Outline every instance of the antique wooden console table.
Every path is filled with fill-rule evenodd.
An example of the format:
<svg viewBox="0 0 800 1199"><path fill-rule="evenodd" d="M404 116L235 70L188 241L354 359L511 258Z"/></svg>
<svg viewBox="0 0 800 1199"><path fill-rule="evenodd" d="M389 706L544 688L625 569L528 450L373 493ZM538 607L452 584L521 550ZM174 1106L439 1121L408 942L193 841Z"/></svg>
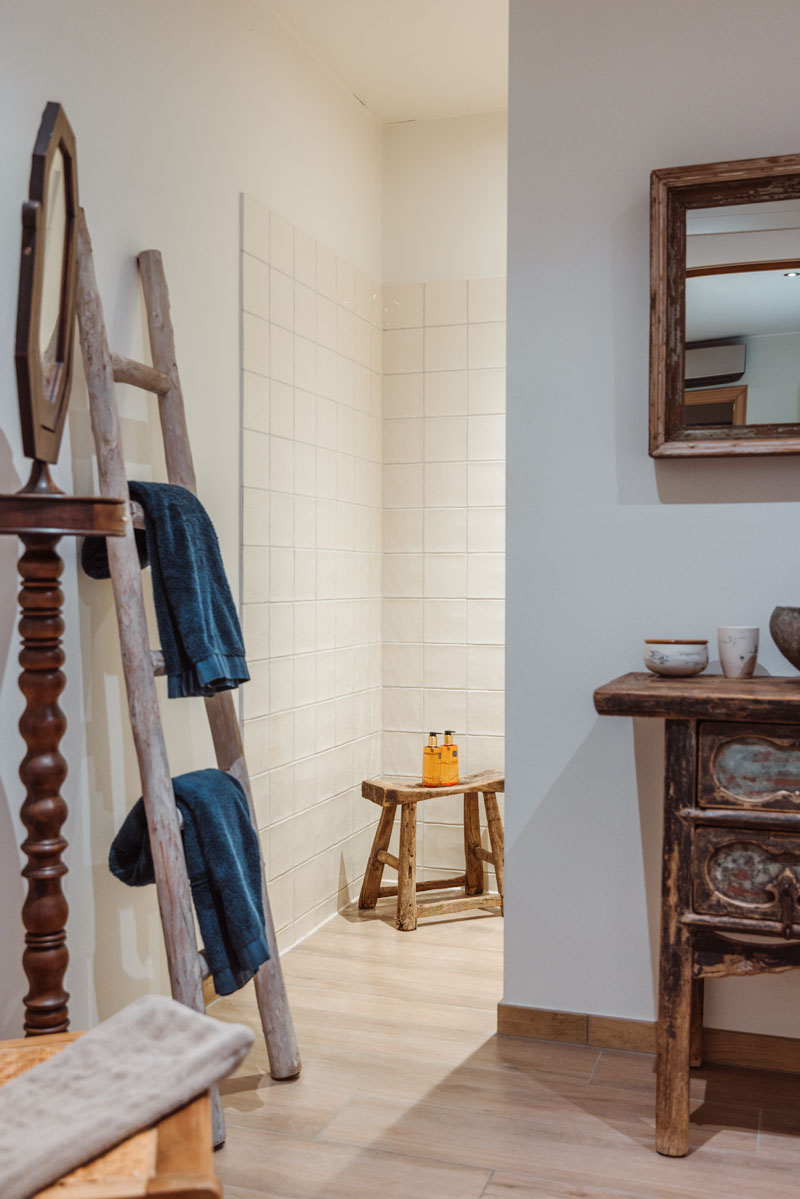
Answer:
<svg viewBox="0 0 800 1199"><path fill-rule="evenodd" d="M689 1068L702 1062L702 991L704 978L788 970L800 963L800 676L733 680L722 677L665 678L631 672L596 690L593 702L601 715L666 718L666 744L661 933L657 1054L656 1149L663 1154L682 1157L689 1148ZM751 941L738 938L755 934L772 940Z"/></svg>

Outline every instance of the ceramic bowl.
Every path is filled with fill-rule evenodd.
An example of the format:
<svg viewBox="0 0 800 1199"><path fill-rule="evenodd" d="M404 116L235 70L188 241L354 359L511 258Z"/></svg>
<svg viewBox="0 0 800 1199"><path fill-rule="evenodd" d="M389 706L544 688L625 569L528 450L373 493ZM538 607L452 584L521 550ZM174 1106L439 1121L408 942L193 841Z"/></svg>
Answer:
<svg viewBox="0 0 800 1199"><path fill-rule="evenodd" d="M774 609L770 621L770 632L778 648L783 655L796 669L800 669L800 608L779 606Z"/></svg>
<svg viewBox="0 0 800 1199"><path fill-rule="evenodd" d="M707 667L709 659L707 640L669 640L647 639L644 644L644 664L651 672L665 676L692 676L700 673Z"/></svg>

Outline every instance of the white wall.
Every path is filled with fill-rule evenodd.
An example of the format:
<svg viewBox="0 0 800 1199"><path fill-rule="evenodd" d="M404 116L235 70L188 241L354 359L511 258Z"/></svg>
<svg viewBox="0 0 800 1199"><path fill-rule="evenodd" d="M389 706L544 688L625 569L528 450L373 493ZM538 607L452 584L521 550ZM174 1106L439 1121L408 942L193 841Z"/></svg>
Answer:
<svg viewBox="0 0 800 1199"><path fill-rule="evenodd" d="M506 183L507 117L505 111L435 121L413 122L384 126L383 215L383 282L393 284L488 278L506 275Z"/></svg>
<svg viewBox="0 0 800 1199"><path fill-rule="evenodd" d="M643 636L709 636L722 624L755 623L762 628L762 662L774 674L788 671L766 631L773 605L797 602L800 568L796 551L800 482L796 460L654 462L647 457L648 321L648 178L651 168L795 152L798 146L796 48L800 32L800 10L792 0L714 0L643 4L638 0L511 0L509 275L507 809L506 1002L645 1019L654 1018L661 806L662 724L596 717L592 689L639 664ZM707 1021L713 1025L797 1035L797 974L710 984Z"/></svg>
<svg viewBox="0 0 800 1199"><path fill-rule="evenodd" d="M0 358L0 489L14 491L27 471L21 453L12 358L22 202L26 198L31 149L46 100L62 101L77 135L80 194L88 215L112 348L135 358L148 355L134 257L143 247L158 246L164 255L200 490L217 528L232 585L238 591L239 467L239 194L249 191L376 278L380 274L380 129L372 117L308 57L259 0L140 0L135 4L109 4L99 0L3 0L0 51L0 106L4 165L0 178L0 330L5 351ZM62 703L70 724L64 746L71 770L64 789L72 813L67 827L72 964L67 979L74 1025L79 1028L154 985L166 987L154 894L128 891L109 876L104 862L113 832L140 791L129 736L110 588L76 579L73 546L65 545L68 686ZM15 914L22 903L17 812L22 796L16 771L24 746L15 729L22 703L16 687L14 541L0 542L0 655L5 664L0 695L0 879L0 1036L19 1034L22 930ZM164 478L154 401L120 388L126 451L133 476ZM90 438L84 388L78 378L56 480L68 491L91 487ZM175 772L212 762L203 712L172 702L166 711Z"/></svg>

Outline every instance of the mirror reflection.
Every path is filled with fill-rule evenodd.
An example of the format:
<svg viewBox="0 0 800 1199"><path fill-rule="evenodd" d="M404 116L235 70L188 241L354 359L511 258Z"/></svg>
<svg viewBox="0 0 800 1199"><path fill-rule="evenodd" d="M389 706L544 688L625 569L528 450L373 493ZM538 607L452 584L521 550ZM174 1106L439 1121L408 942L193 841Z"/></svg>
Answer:
<svg viewBox="0 0 800 1199"><path fill-rule="evenodd" d="M800 423L800 200L791 200L688 210L686 228L685 369L684 426L695 427Z"/></svg>
<svg viewBox="0 0 800 1199"><path fill-rule="evenodd" d="M57 364L58 330L65 258L66 221L67 217L65 167L62 151L59 147L54 155L49 175L45 214L44 243L45 241L39 332L39 348L42 364L44 397L52 402L54 398L53 389Z"/></svg>

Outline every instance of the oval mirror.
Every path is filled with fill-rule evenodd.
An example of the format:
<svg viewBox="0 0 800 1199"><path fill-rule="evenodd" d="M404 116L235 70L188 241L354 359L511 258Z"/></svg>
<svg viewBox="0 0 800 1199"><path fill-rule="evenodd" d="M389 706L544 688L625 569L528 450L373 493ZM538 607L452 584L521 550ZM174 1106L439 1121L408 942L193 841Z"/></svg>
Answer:
<svg viewBox="0 0 800 1199"><path fill-rule="evenodd" d="M52 464L57 461L70 393L77 268L77 228L78 198L75 136L60 104L51 101L45 108L33 152L28 201L24 204L15 357L24 453L29 457Z"/></svg>
<svg viewBox="0 0 800 1199"><path fill-rule="evenodd" d="M43 215L45 230L41 303L39 322L39 349L41 361L44 397L50 403L54 401L53 388L56 372L60 309L63 289L66 241L66 203L64 158L60 146L55 151L50 168L45 208Z"/></svg>

